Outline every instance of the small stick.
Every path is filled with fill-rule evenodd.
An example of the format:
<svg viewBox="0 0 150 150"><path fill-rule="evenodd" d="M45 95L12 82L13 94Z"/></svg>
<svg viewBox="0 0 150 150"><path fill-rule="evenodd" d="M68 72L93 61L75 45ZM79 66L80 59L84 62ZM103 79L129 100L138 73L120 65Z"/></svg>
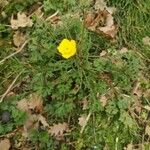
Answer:
<svg viewBox="0 0 150 150"><path fill-rule="evenodd" d="M1 64L8 59L12 57L22 51L23 49L26 45L28 41L26 40L22 45L19 50L9 55L0 61L0 65Z"/></svg>
<svg viewBox="0 0 150 150"><path fill-rule="evenodd" d="M86 126L88 121L89 121L91 114L91 112L90 112L87 117L85 122L84 126L82 126L80 133L82 134Z"/></svg>
<svg viewBox="0 0 150 150"><path fill-rule="evenodd" d="M60 11L56 11L56 12L47 18L46 19L45 21L47 21L56 16L59 12Z"/></svg>
<svg viewBox="0 0 150 150"><path fill-rule="evenodd" d="M23 72L20 72L13 81L10 85L6 91L2 96L0 100L0 104L2 102L5 97L9 92L12 88L15 83L21 74Z"/></svg>

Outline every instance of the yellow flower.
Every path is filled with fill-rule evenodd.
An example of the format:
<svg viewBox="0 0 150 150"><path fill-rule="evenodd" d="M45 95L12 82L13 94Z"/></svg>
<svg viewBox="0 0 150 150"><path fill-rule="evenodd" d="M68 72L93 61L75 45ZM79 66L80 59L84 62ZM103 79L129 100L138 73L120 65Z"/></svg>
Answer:
<svg viewBox="0 0 150 150"><path fill-rule="evenodd" d="M76 41L74 40L63 39L57 48L60 53L61 53L62 57L66 58L67 59L75 55L77 50L76 49Z"/></svg>

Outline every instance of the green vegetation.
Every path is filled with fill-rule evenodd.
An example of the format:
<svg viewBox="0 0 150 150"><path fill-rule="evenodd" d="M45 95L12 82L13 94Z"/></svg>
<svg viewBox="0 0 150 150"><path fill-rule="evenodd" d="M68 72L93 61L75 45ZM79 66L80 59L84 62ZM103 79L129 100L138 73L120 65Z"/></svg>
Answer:
<svg viewBox="0 0 150 150"><path fill-rule="evenodd" d="M125 148L128 150L129 144L133 147L139 148L143 146L145 150L149 150L150 147L149 140L150 133L148 132L149 126L150 96L149 91L150 87L149 72L150 54L149 50L150 46L143 44L142 38L150 35L150 13L150 5L149 0L140 1L126 0L128 1L118 0L106 1L108 6L112 6L116 8L116 12L113 16L117 27L117 35L112 39L86 28L84 24L84 15L89 11L93 11L93 2L89 1L67 0L57 1L49 0L26 0L4 1L0 7L1 14L0 19L0 98L0 140L7 138L11 141L11 148L18 149L25 147L32 149L49 150L69 150L73 149L80 150L103 150L104 148L110 150L121 150ZM16 15L19 11L24 12L31 17L33 23L32 27L20 27L16 30L24 34L19 39L24 35L25 39L21 45L17 47L14 41L14 35L17 31L11 28L10 22L12 14ZM64 59L59 53L57 48L59 44L64 38L76 40L77 46L77 54L69 59ZM36 93L42 100L42 105L34 103L31 105L31 101L39 98L31 96ZM18 104L22 100L29 101L28 107L25 103L20 104L27 109L23 111ZM46 122L49 126L45 125L45 122L39 119L40 114L44 117ZM58 11L60 11L53 17L51 16L51 21L46 18ZM13 53L17 53L7 59L4 59ZM41 10L40 15L36 15L38 9ZM25 124L30 120L31 125ZM57 130L52 127L58 125ZM27 127L27 133L23 130ZM58 128L66 128L61 130ZM20 48L23 44L23 49ZM67 123L67 126L62 123ZM15 79L17 80L12 84Z"/></svg>

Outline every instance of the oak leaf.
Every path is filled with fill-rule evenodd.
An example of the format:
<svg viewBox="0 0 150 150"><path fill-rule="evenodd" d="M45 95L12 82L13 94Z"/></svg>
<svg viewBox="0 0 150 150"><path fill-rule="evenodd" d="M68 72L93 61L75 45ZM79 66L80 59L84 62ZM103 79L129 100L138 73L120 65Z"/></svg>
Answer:
<svg viewBox="0 0 150 150"><path fill-rule="evenodd" d="M26 40L26 36L21 32L20 31L16 31L13 36L13 42L16 47L20 47L25 41Z"/></svg>
<svg viewBox="0 0 150 150"><path fill-rule="evenodd" d="M12 29L18 29L20 27L31 27L33 24L32 19L31 21L30 17L26 17L28 16L24 13L18 12L17 15L17 19L14 18L14 16L13 14L10 21Z"/></svg>
<svg viewBox="0 0 150 150"><path fill-rule="evenodd" d="M38 117L38 119L45 128L50 126L49 125L47 122L45 117L39 114Z"/></svg>
<svg viewBox="0 0 150 150"><path fill-rule="evenodd" d="M86 97L82 100L82 106L83 108L81 109L85 110L89 107L88 106L89 103Z"/></svg>
<svg viewBox="0 0 150 150"><path fill-rule="evenodd" d="M142 39L142 40L144 44L145 45L146 45L150 46L150 37L147 36Z"/></svg>
<svg viewBox="0 0 150 150"><path fill-rule="evenodd" d="M113 15L116 10L116 8L112 7L107 7L106 2L105 4L104 0L96 0L95 4L94 6L96 11L90 12L89 11L85 17L84 22L86 27L90 30L95 32L99 34L103 34L105 36L109 38L114 39L117 33L117 26L115 25Z"/></svg>
<svg viewBox="0 0 150 150"><path fill-rule="evenodd" d="M107 105L108 100L106 96L104 95L103 94L100 98L101 105L104 107Z"/></svg>
<svg viewBox="0 0 150 150"><path fill-rule="evenodd" d="M50 127L49 132L49 133L57 139L59 139L57 140L63 139L64 135L64 132L67 132L69 129L68 124L64 122L65 123L54 124L54 125Z"/></svg>
<svg viewBox="0 0 150 150"><path fill-rule="evenodd" d="M86 118L87 120L87 115L84 114L82 115L78 118L79 122L78 123L81 127L85 126L86 122L87 124Z"/></svg>
<svg viewBox="0 0 150 150"><path fill-rule="evenodd" d="M9 150L11 146L9 139L4 139L0 141L0 150Z"/></svg>
<svg viewBox="0 0 150 150"><path fill-rule="evenodd" d="M38 113L41 113L43 110L43 101L41 96L35 93L31 94L29 97L29 99L24 99L20 100L17 104L17 106L19 109L24 111L28 113L32 111L30 110L33 110Z"/></svg>

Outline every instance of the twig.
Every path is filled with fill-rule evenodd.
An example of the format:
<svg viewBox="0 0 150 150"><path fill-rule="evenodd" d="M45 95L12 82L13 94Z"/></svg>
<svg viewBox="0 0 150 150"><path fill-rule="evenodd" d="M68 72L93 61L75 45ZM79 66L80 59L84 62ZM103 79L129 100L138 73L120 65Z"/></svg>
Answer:
<svg viewBox="0 0 150 150"><path fill-rule="evenodd" d="M0 65L1 64L8 59L12 57L22 51L23 49L26 45L28 41L26 40L22 45L19 50L9 55L0 61Z"/></svg>
<svg viewBox="0 0 150 150"><path fill-rule="evenodd" d="M17 80L21 74L23 72L20 72L13 81L10 85L6 91L2 96L0 100L0 104L2 102L5 97L9 92Z"/></svg>
<svg viewBox="0 0 150 150"><path fill-rule="evenodd" d="M60 11L56 11L55 13L48 17L47 17L45 21L47 21L56 16L59 12Z"/></svg>
<svg viewBox="0 0 150 150"><path fill-rule="evenodd" d="M87 117L85 121L84 127L83 125L80 132L82 134L90 118L91 114L91 112L90 112Z"/></svg>
<svg viewBox="0 0 150 150"><path fill-rule="evenodd" d="M17 132L21 130L21 127L20 127L16 129L15 129L9 133L2 135L0 135L0 138L9 138L13 137L16 133Z"/></svg>
<svg viewBox="0 0 150 150"><path fill-rule="evenodd" d="M30 18L31 17L35 14L37 10L39 10L43 8L43 5L42 5L38 8L28 16ZM40 18L45 14L43 13L38 17Z"/></svg>

